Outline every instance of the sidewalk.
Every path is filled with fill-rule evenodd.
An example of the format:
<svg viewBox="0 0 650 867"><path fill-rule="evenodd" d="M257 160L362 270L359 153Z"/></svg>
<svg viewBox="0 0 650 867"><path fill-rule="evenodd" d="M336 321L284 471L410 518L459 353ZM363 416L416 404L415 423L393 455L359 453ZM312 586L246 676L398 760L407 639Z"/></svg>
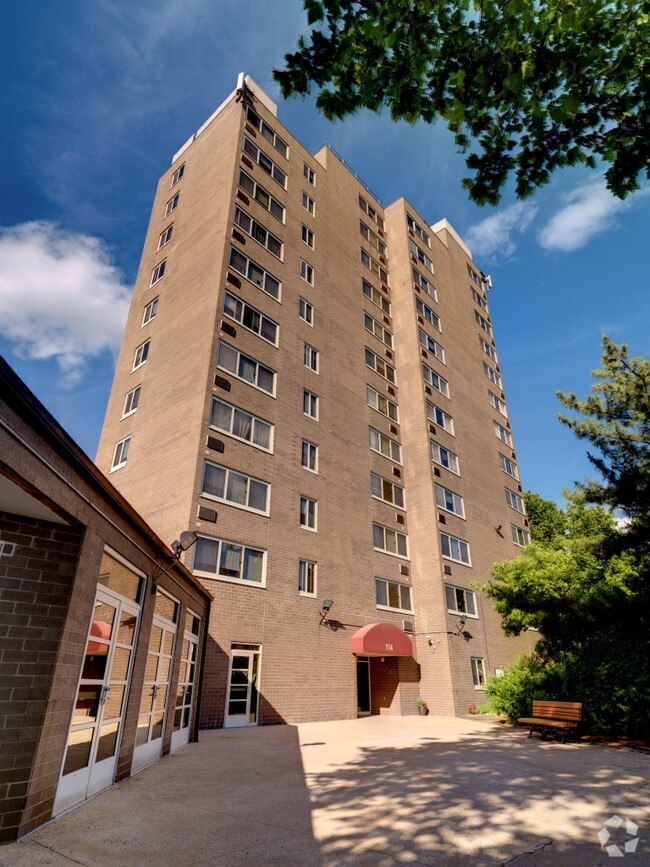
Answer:
<svg viewBox="0 0 650 867"><path fill-rule="evenodd" d="M0 867L69 867L73 864L91 867L167 867L261 865L446 865L513 865L517 867L594 867L612 864L597 835L613 813L639 824L637 852L626 854L625 865L650 865L650 755L596 746L528 740L525 732L478 721L443 717L380 717L346 721L202 732L200 740L117 785L16 843L0 848ZM630 838L623 827L612 831L608 844L624 845Z"/></svg>

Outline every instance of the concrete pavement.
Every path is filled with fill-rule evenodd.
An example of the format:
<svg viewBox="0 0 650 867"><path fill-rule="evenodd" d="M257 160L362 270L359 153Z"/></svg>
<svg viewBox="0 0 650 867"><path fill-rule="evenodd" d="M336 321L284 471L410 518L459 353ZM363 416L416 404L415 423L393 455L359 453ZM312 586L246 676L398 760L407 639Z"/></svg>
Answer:
<svg viewBox="0 0 650 867"><path fill-rule="evenodd" d="M376 717L346 721L202 732L200 740L117 785L16 843L0 848L0 867L69 867L73 864L91 867L167 867L261 865L375 865L385 867L400 864L536 867L613 864L597 836L612 814L639 825L637 851L625 853L625 865L650 865L650 755L605 747L528 739L526 732L475 720L440 717ZM632 840L624 825L610 828L609 846L623 847Z"/></svg>

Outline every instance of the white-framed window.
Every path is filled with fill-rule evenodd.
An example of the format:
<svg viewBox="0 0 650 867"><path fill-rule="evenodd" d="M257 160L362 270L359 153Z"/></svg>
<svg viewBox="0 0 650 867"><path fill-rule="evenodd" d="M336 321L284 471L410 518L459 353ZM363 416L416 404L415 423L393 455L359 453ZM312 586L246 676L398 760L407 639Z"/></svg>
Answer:
<svg viewBox="0 0 650 867"><path fill-rule="evenodd" d="M172 237L174 224L172 223L159 235L158 250L159 250L167 244L169 243Z"/></svg>
<svg viewBox="0 0 650 867"><path fill-rule="evenodd" d="M505 417L507 418L507 409L504 401L503 401L488 389L489 400L492 407Z"/></svg>
<svg viewBox="0 0 650 867"><path fill-rule="evenodd" d="M302 223L301 226L301 239L306 245L312 249L314 249L315 244L314 239L314 232Z"/></svg>
<svg viewBox="0 0 650 867"><path fill-rule="evenodd" d="M504 427L495 421L492 423L494 424L495 434L501 441L511 448L513 447L513 441L511 433Z"/></svg>
<svg viewBox="0 0 650 867"><path fill-rule="evenodd" d="M192 571L209 578L216 578L231 582L263 586L266 582L266 551L245 545L216 538L199 535L194 548Z"/></svg>
<svg viewBox="0 0 650 867"><path fill-rule="evenodd" d="M159 300L158 296L144 307L142 323L142 327L154 319L157 313L157 309Z"/></svg>
<svg viewBox="0 0 650 867"><path fill-rule="evenodd" d="M180 196L180 193L177 193L166 203L164 215L166 218L170 214L177 208Z"/></svg>
<svg viewBox="0 0 650 867"><path fill-rule="evenodd" d="M360 194L359 197L359 205L364 212L376 223L381 230L384 230L384 222L377 212L375 208L368 203Z"/></svg>
<svg viewBox="0 0 650 867"><path fill-rule="evenodd" d="M217 367L232 374L237 378L271 395L275 395L275 388L276 372L254 359L242 353L220 339L217 351Z"/></svg>
<svg viewBox="0 0 650 867"><path fill-rule="evenodd" d="M367 384L366 388L367 394L367 405L374 409L398 424L398 406L380 393Z"/></svg>
<svg viewBox="0 0 650 867"><path fill-rule="evenodd" d="M387 329L368 314L364 312L364 324L365 330L372 334L384 343L387 347L392 348L393 344L392 334Z"/></svg>
<svg viewBox="0 0 650 867"><path fill-rule="evenodd" d="M307 390L303 390L303 414L309 417L318 420L318 415L319 399L317 395Z"/></svg>
<svg viewBox="0 0 650 867"><path fill-rule="evenodd" d="M131 440L131 436L129 436L117 443L115 447L111 464L111 472L120 468L126 464Z"/></svg>
<svg viewBox="0 0 650 867"><path fill-rule="evenodd" d="M410 252L416 257L417 261L426 267L433 273L433 264L429 257L428 257L412 239L409 239L408 244Z"/></svg>
<svg viewBox="0 0 650 867"><path fill-rule="evenodd" d="M371 480L371 496L375 498L391 504L401 509L405 509L405 504L404 489L400 486L391 481L371 472L370 476Z"/></svg>
<svg viewBox="0 0 650 867"><path fill-rule="evenodd" d="M481 329L491 336L492 332L491 326L485 318L475 310L475 318L477 323Z"/></svg>
<svg viewBox="0 0 650 867"><path fill-rule="evenodd" d="M432 461L449 470L456 475L460 475L458 456L448 449L442 446L434 440L430 439Z"/></svg>
<svg viewBox="0 0 650 867"><path fill-rule="evenodd" d="M288 158L288 148L286 144L265 121L261 119L257 113L250 106L246 106L246 112L247 120L268 140L283 157Z"/></svg>
<svg viewBox="0 0 650 867"><path fill-rule="evenodd" d="M478 618L475 593L470 590L446 584L445 589L446 600L448 613L455 614L462 614L474 618Z"/></svg>
<svg viewBox="0 0 650 867"><path fill-rule="evenodd" d="M303 191L302 194L302 206L310 215L315 216L315 202L307 193Z"/></svg>
<svg viewBox="0 0 650 867"><path fill-rule="evenodd" d="M122 416L122 419L135 412L138 408L141 391L141 386L138 386L126 394L125 398Z"/></svg>
<svg viewBox="0 0 650 867"><path fill-rule="evenodd" d="M306 560L299 560L298 567L298 591L299 595L310 596L316 596L317 562Z"/></svg>
<svg viewBox="0 0 650 867"><path fill-rule="evenodd" d="M401 447L399 443L375 429L369 426L369 443L370 449L389 458L395 462L401 463Z"/></svg>
<svg viewBox="0 0 650 867"><path fill-rule="evenodd" d="M362 288L363 294L371 300L373 304L374 304L382 310L385 315L390 316L391 314L390 302L374 287L366 280L362 279Z"/></svg>
<svg viewBox="0 0 650 867"><path fill-rule="evenodd" d="M377 608L382 609L411 613L413 612L411 597L411 588L407 585L379 578L375 578L376 604Z"/></svg>
<svg viewBox="0 0 650 867"><path fill-rule="evenodd" d="M445 397L449 397L449 393L448 382L436 372L427 365L423 363L422 366L423 377L425 382L445 396Z"/></svg>
<svg viewBox="0 0 650 867"><path fill-rule="evenodd" d="M441 345L420 328L418 330L419 341L422 346L431 353L443 363L445 363L444 349Z"/></svg>
<svg viewBox="0 0 650 867"><path fill-rule="evenodd" d="M492 345L486 341L483 337L479 335L479 343L483 351L496 363L497 359L496 352Z"/></svg>
<svg viewBox="0 0 650 867"><path fill-rule="evenodd" d="M303 163L303 176L310 184L315 186L315 172L307 163Z"/></svg>
<svg viewBox="0 0 650 867"><path fill-rule="evenodd" d="M283 259L283 245L281 241L256 220L244 211L238 206L235 207L234 222L247 234L254 240L276 257L281 260Z"/></svg>
<svg viewBox="0 0 650 867"><path fill-rule="evenodd" d="M317 527L317 501L313 499L303 496L301 496L299 502L299 521L300 527L313 531L316 531Z"/></svg>
<svg viewBox="0 0 650 867"><path fill-rule="evenodd" d="M319 373L319 355L318 351L305 342L303 349L303 358L304 366L316 373Z"/></svg>
<svg viewBox="0 0 650 867"><path fill-rule="evenodd" d="M435 424L453 435L454 431L453 426L453 420L451 416L443 411L441 408L427 401L427 418Z"/></svg>
<svg viewBox="0 0 650 867"><path fill-rule="evenodd" d="M524 515L526 514L524 499L518 494L505 487L506 501L509 507Z"/></svg>
<svg viewBox="0 0 650 867"><path fill-rule="evenodd" d="M416 310L423 318L439 331L441 331L440 317L430 308L426 305L418 298L416 298Z"/></svg>
<svg viewBox="0 0 650 867"><path fill-rule="evenodd" d="M474 689L481 690L485 688L485 676L484 659L476 657L471 657L471 666Z"/></svg>
<svg viewBox="0 0 650 867"><path fill-rule="evenodd" d="M487 302L484 297L480 294L472 287L470 287L472 294L473 299L477 305L478 304L486 313L488 309Z"/></svg>
<svg viewBox="0 0 650 867"><path fill-rule="evenodd" d="M470 551L468 543L464 540L445 533L440 533L442 557L464 565L471 566Z"/></svg>
<svg viewBox="0 0 650 867"><path fill-rule="evenodd" d="M304 260L302 258L300 261L300 277L311 286L315 285L314 284L314 270L312 266Z"/></svg>
<svg viewBox="0 0 650 867"><path fill-rule="evenodd" d="M132 369L133 371L145 364L147 360L151 341L149 339L137 347L134 354L134 359Z"/></svg>
<svg viewBox="0 0 650 867"><path fill-rule="evenodd" d="M185 163L184 163L176 169L171 178L170 188L174 186L183 178L185 170Z"/></svg>
<svg viewBox="0 0 650 867"><path fill-rule="evenodd" d="M436 483L435 488L435 497L438 508L456 515L462 518L465 518L463 498L454 492Z"/></svg>
<svg viewBox="0 0 650 867"><path fill-rule="evenodd" d="M488 379L499 388L503 387L501 386L501 377L491 366L484 362L483 365L485 374Z"/></svg>
<svg viewBox="0 0 650 867"><path fill-rule="evenodd" d="M201 492L203 496L223 502L244 509L267 515L269 510L270 484L264 481L205 460Z"/></svg>
<svg viewBox="0 0 650 867"><path fill-rule="evenodd" d="M530 535L528 531L516 525L511 524L512 541L518 546L525 547L530 544Z"/></svg>
<svg viewBox="0 0 650 867"><path fill-rule="evenodd" d="M430 241L429 236L415 220L407 213L406 217L408 227L430 248Z"/></svg>
<svg viewBox="0 0 650 867"><path fill-rule="evenodd" d="M373 549L402 558L408 558L408 547L407 536L383 525L373 522L372 526L373 534Z"/></svg>
<svg viewBox="0 0 650 867"><path fill-rule="evenodd" d="M298 314L300 319L301 319L311 326L313 326L313 305L304 299L305 298L299 297Z"/></svg>
<svg viewBox="0 0 650 867"><path fill-rule="evenodd" d="M245 190L264 208L272 214L275 218L284 224L285 218L285 209L281 202L274 198L268 191L245 172L240 169L239 182L239 186Z"/></svg>
<svg viewBox="0 0 650 867"><path fill-rule="evenodd" d="M239 323L245 328L275 346L278 342L278 325L259 311L230 292L226 291L224 297L224 304L223 308L224 314Z"/></svg>
<svg viewBox="0 0 650 867"><path fill-rule="evenodd" d="M470 277L473 282L477 285L481 284L478 274L473 270L469 264L467 264L467 270Z"/></svg>
<svg viewBox="0 0 650 867"><path fill-rule="evenodd" d="M210 423L211 427L234 438L247 443L268 452L272 452L274 427L271 423L225 401L213 396L212 401Z"/></svg>
<svg viewBox="0 0 650 867"><path fill-rule="evenodd" d="M230 247L230 252L229 265L256 286L276 300L280 298L281 281L275 277L251 259L250 259L234 247Z"/></svg>
<svg viewBox="0 0 650 867"><path fill-rule="evenodd" d="M164 276L166 268L166 258L156 265L152 271L150 283L150 286L152 286L160 280Z"/></svg>
<svg viewBox="0 0 650 867"><path fill-rule="evenodd" d="M360 221L360 233L365 240L379 252L382 256L386 257L386 246L383 241L381 241L377 234L373 231L362 221Z"/></svg>
<svg viewBox="0 0 650 867"><path fill-rule="evenodd" d="M388 381L394 384L395 382L395 369L372 351L366 347L365 350L365 360L366 366L373 370Z"/></svg>
<svg viewBox="0 0 650 867"><path fill-rule="evenodd" d="M363 265L370 270L386 284L388 277L387 271L378 263L376 259L369 255L365 249L361 248L360 254Z"/></svg>
<svg viewBox="0 0 650 867"><path fill-rule="evenodd" d="M416 285L422 289L435 301L437 301L437 291L434 285L428 280L414 267L412 269L413 279Z"/></svg>
<svg viewBox="0 0 650 867"><path fill-rule="evenodd" d="M244 136L243 149L256 163L284 189L286 189L286 173L264 152L253 143L248 137Z"/></svg>
<svg viewBox="0 0 650 867"><path fill-rule="evenodd" d="M518 480L519 476L518 469L516 463L509 458L499 452L499 457L501 468L504 472L513 478Z"/></svg>
<svg viewBox="0 0 650 867"><path fill-rule="evenodd" d="M301 447L301 466L310 471L316 473L318 472L318 449L317 445L308 441L303 439Z"/></svg>

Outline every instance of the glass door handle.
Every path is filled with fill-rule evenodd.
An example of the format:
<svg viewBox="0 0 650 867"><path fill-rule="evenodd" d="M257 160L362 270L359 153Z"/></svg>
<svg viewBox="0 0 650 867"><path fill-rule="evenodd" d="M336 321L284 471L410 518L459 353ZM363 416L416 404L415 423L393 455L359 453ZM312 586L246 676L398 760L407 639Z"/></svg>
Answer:
<svg viewBox="0 0 650 867"><path fill-rule="evenodd" d="M103 706L106 701L111 688L110 686L104 685L101 690L99 698L99 704Z"/></svg>

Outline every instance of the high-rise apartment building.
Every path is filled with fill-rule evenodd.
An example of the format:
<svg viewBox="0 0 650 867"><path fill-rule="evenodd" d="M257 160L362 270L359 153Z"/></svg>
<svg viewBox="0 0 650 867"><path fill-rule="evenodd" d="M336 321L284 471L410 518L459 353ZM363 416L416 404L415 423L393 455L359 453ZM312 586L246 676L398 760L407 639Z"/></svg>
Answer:
<svg viewBox="0 0 650 867"><path fill-rule="evenodd" d="M201 724L211 727L352 717L364 713L415 713L418 696L436 713L462 713L479 698L486 677L506 667L530 641L506 639L490 603L472 590L472 582L486 580L492 563L518 555L529 535L486 292L489 281L472 260L470 251L445 219L431 226L403 197L386 208L328 146L311 155L277 119L275 104L249 79L240 78L239 86L180 150L159 183L98 452L98 465L165 540L194 529L200 537L184 561L215 597L204 675Z"/></svg>

